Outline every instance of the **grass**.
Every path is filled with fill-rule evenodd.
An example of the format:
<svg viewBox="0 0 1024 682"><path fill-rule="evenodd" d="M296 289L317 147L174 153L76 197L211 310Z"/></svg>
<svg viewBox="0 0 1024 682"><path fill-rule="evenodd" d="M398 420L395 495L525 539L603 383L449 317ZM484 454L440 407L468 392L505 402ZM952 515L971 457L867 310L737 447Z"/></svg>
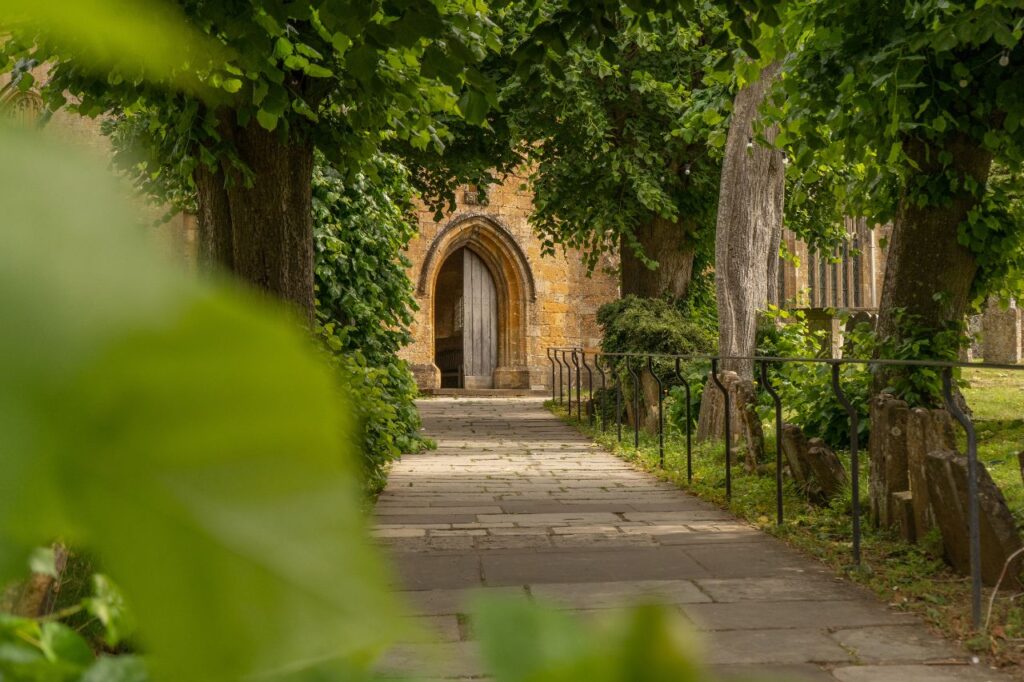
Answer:
<svg viewBox="0 0 1024 682"><path fill-rule="evenodd" d="M979 459L984 462L994 481L999 485L1017 521L1019 528L1024 528L1024 483L1017 454L1024 450L1024 372L988 370L970 370L963 373L968 385L963 390L967 403L972 409L978 441Z"/></svg>
<svg viewBox="0 0 1024 682"><path fill-rule="evenodd" d="M581 425L559 405L548 403L553 412L620 457L653 474L718 505L830 566L836 571L869 588L895 608L918 613L935 628L974 652L989 654L997 665L1024 664L1024 611L1016 594L1002 592L996 601L990 626L985 632L974 632L970 618L970 579L953 573L941 559L941 539L935 533L916 546L904 541L891 531L873 528L868 520L867 455L862 456L860 482L862 515L861 564L857 567L852 559L851 490L824 507L812 506L786 477L783 488L784 524L776 525L776 508L774 435L770 424L765 425L767 460L757 472L747 472L740 463L732 466L732 498L726 500L722 443L693 444L692 480L687 480L685 434L670 430L665 437L665 469L658 468L658 438L642 432L640 448L633 448L633 430L625 425L620 443L613 422L606 431L590 426L585 419ZM979 439L979 455L1005 493L1018 520L1024 511L1024 490L1015 452L1024 445L1024 372L1018 378L1001 376L967 377L971 385L963 390L974 411ZM990 590L986 590L983 603L987 607Z"/></svg>

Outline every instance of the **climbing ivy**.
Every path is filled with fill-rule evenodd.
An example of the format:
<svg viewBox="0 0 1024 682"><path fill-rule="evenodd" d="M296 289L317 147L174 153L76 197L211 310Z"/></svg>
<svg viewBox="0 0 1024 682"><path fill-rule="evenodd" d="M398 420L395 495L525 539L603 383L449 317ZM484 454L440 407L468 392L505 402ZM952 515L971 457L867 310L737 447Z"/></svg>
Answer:
<svg viewBox="0 0 1024 682"><path fill-rule="evenodd" d="M412 190L405 167L394 157L376 156L366 171L347 181L331 168L321 163L313 172L314 231L316 243L317 312L320 333L336 361L357 409L362 426L362 449L368 488L378 490L385 482L383 465L404 453L415 451L424 444L418 433L420 422L413 400L418 392L406 361L398 359L398 351L411 341L408 328L417 305L406 269L411 265L402 252L416 232L412 209Z"/></svg>

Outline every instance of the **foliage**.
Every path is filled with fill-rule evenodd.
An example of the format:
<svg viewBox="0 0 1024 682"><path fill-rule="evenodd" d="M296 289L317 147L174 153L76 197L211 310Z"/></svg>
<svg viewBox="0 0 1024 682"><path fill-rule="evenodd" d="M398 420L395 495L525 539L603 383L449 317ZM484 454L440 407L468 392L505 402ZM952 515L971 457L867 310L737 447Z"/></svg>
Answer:
<svg viewBox="0 0 1024 682"><path fill-rule="evenodd" d="M323 656L343 657L375 647L393 626L384 570L362 539L363 518L346 409L322 364L292 320L233 291L202 287L151 251L103 171L28 134L0 129L0 141L11 163L0 167L0 190L11 230L0 258L0 311L15 331L0 339L0 431L5 455L0 483L0 583L19 576L30 548L58 537L94 552L106 572L119 583L138 620L140 640L159 679L234 679ZM63 647L64 630L50 628Z"/></svg>
<svg viewBox="0 0 1024 682"><path fill-rule="evenodd" d="M602 351L608 353L635 352L681 354L702 354L712 352L717 342L712 319L686 315L680 307L664 299L652 299L629 296L601 306L596 317L602 331Z"/></svg>
<svg viewBox="0 0 1024 682"><path fill-rule="evenodd" d="M129 111L143 119L151 159L183 164L186 177L197 162L238 164L216 110L225 110L242 127L253 119L268 130L279 129L293 140L311 136L330 161L346 171L354 171L373 156L384 138L395 137L419 148L442 144L447 134L437 115L462 115L477 122L496 101L495 88L471 66L498 45L495 31L478 2L415 0L397 5L381 2L347 1L335 3L261 1L242 12L229 0L202 3L180 0L170 4L186 21L187 30L200 34L217 50L197 53L185 42L179 52L184 63L172 63L170 74L148 71L132 61L104 63L101 74L81 66L92 63L91 54L54 31L50 23L17 24L3 50L10 65L14 59L30 57L53 65L42 93L53 108L67 105L88 116ZM182 69L199 82L198 96L168 87Z"/></svg>
<svg viewBox="0 0 1024 682"><path fill-rule="evenodd" d="M1024 16L1017 0L900 2L811 0L788 3L781 32L771 36L770 49L786 62L775 101L776 115L782 126L778 142L793 158L789 176L830 188L848 214L865 216L881 224L893 218L900 199L919 206L947 207L957 195L968 195L977 204L959 230L959 241L977 255L980 271L973 284L977 302L989 291L1020 283L1023 258L1018 192L1005 182L980 183L956 170L957 150L975 146L993 155L998 165L1015 176L1024 157L1024 95L1019 82Z"/></svg>
<svg viewBox="0 0 1024 682"><path fill-rule="evenodd" d="M475 623L481 638L482 652L497 682L568 682L582 680L597 682L624 682L638 680L690 682L707 679L705 671L695 663L695 649L691 632L679 614L668 608L650 605L616 615L605 628L583 623L565 611L520 600L492 598L479 602Z"/></svg>
<svg viewBox="0 0 1024 682"><path fill-rule="evenodd" d="M832 386L831 365L820 363L776 363L769 377L781 396L786 421L798 425L811 437L821 437L832 449L846 449L849 445L849 416L836 397ZM960 326L951 326L948 330L935 334L903 311L895 311L902 331L899 338L880 338L867 322L849 328L847 315L840 315L840 321L845 331L843 357L864 359L957 361L960 347L968 342ZM869 412L872 381L875 375L884 376L887 382L883 390L913 406L942 405L941 371L928 367L915 367L906 372L886 372L884 367L859 363L842 363L840 367L840 383L844 393L858 410L860 443L866 443L870 430ZM803 311L787 311L771 306L759 331L758 354L767 357L802 358L819 358L824 356L828 337L824 330L812 330ZM764 410L770 405L765 399Z"/></svg>
<svg viewBox="0 0 1024 682"><path fill-rule="evenodd" d="M690 297L682 302L628 296L604 305L599 309L597 319L602 331L601 350L606 353L654 353L696 355L711 353L717 344L716 316L712 306L706 305L696 291L691 291ZM707 374L690 362L680 364L680 370L690 385L690 419L696 420ZM671 398L665 402L666 421L685 429L686 399L682 388L671 388ZM654 360L653 368L667 385L678 383L674 373L675 363L667 359ZM626 394L625 401L630 401L632 381L622 360L612 359L609 364L613 365ZM615 397L608 395L606 408L611 405ZM645 371L633 361L633 369Z"/></svg>
<svg viewBox="0 0 1024 682"><path fill-rule="evenodd" d="M848 449L850 440L850 426L848 414L835 395L832 384L832 365L818 363L777 363L768 377L781 397L785 421L799 426L808 436L822 438L832 449ZM825 330L811 330L803 311L788 312L771 306L758 338L758 355L770 357L801 358L821 358L826 351L827 337ZM871 375L867 366L858 364L840 365L840 383L844 393L858 410L860 443L866 444L870 429L869 418ZM870 357L869 346L871 334L866 325L859 325L847 340L843 353L852 357ZM769 403L766 398L762 411L767 412Z"/></svg>
<svg viewBox="0 0 1024 682"><path fill-rule="evenodd" d="M657 253L645 253L636 231L658 216L680 223L678 239L705 246L694 270L699 272L712 261L708 236L713 232L720 171L719 145L724 142L729 93L724 84L706 79L706 73L723 54L722 48L728 41L722 12L709 3L699 3L699 8L682 19L656 18L644 28L634 22L621 21L611 47L572 43L559 52L536 84L512 79L501 93L511 131L531 172L530 183L534 196L533 222L549 253L558 244L583 250L589 268L597 267L604 252L618 253L620 241L647 263L656 264ZM523 40L523 24L511 25L505 31Z"/></svg>
<svg viewBox="0 0 1024 682"><path fill-rule="evenodd" d="M314 170L313 185L314 230L316 251L317 311L319 332L334 357L362 426L362 451L367 484L372 492L383 487L385 463L424 446L418 432L420 421L414 403L417 390L407 363L396 356L399 350L410 342L408 327L416 306L406 269L410 264L402 252L416 232L411 215L412 190L404 167L393 157L377 156L367 173L360 173L348 181L323 163Z"/></svg>

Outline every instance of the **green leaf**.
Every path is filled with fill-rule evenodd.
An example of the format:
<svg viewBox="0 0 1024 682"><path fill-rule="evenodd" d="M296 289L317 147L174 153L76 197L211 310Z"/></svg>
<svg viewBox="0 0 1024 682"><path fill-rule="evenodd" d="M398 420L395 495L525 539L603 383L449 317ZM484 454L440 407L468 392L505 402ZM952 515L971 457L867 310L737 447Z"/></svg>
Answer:
<svg viewBox="0 0 1024 682"><path fill-rule="evenodd" d="M387 594L388 575L366 538L351 423L332 376L293 319L267 304L233 291L207 289L153 251L103 167L50 147L41 137L0 129L0 144L9 163L0 165L0 198L11 226L0 254L0 317L19 331L0 336L0 557L17 556L25 545L57 536L90 550L119 585L138 618L139 633L157 680L234 680L334 657L371 657L395 630L394 608ZM85 652L68 633L53 623L46 635L48 655L80 661Z"/></svg>
<svg viewBox="0 0 1024 682"><path fill-rule="evenodd" d="M69 54L75 55L77 68L106 77L108 72L124 70L142 70L153 80L163 79L194 85L198 82L192 71L183 69L186 58L192 62L223 60L228 55L224 49L189 22L177 4L142 0L127 9L122 2L82 2L78 0L0 0L0 22L6 26L14 26L22 22L38 31L48 39L67 47Z"/></svg>
<svg viewBox="0 0 1024 682"><path fill-rule="evenodd" d="M59 577L55 563L55 552L52 546L37 548L33 551L29 561L30 570L34 573L43 574L55 578Z"/></svg>
<svg viewBox="0 0 1024 682"><path fill-rule="evenodd" d="M119 588L106 576L101 574L96 574L92 576L93 590L93 596L82 601L83 605L89 613L99 620L105 629L105 642L110 647L115 647L134 631L134 620L126 607L123 596Z"/></svg>
<svg viewBox="0 0 1024 682"><path fill-rule="evenodd" d="M83 674L79 682L149 682L150 678L143 662L138 656L122 655L120 656L102 656Z"/></svg>
<svg viewBox="0 0 1024 682"><path fill-rule="evenodd" d="M85 640L76 632L64 624L52 621L43 623L40 630L40 647L47 659L53 662L64 662L83 667L90 665L94 659L93 652Z"/></svg>
<svg viewBox="0 0 1024 682"><path fill-rule="evenodd" d="M270 112L263 108L262 108L257 111L256 116L258 122L265 130L272 131L276 129L280 115Z"/></svg>
<svg viewBox="0 0 1024 682"><path fill-rule="evenodd" d="M484 121L490 108L486 95L478 90L473 89L466 92L459 101L459 107L468 122L472 124L479 124Z"/></svg>

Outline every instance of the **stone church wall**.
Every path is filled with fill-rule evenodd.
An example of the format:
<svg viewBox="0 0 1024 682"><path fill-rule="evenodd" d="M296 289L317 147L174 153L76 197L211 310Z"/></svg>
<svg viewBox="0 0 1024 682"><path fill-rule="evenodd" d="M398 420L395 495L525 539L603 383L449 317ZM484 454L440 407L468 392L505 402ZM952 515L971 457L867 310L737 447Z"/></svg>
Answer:
<svg viewBox="0 0 1024 682"><path fill-rule="evenodd" d="M434 361L434 301L437 270L447 254L463 244L485 256L493 250L490 265L500 288L521 289L518 313L515 300L507 303L498 311L510 328L504 330L505 345L496 375L496 387L539 388L550 386L551 368L546 349L557 346L595 347L601 339L596 320L597 308L618 297L618 278L599 267L589 278L579 252L560 250L553 256L541 256L542 245L528 222L533 201L522 177L510 176L500 185L488 188L486 201L481 202L477 193L466 187L459 191L456 210L435 221L433 212L422 206L418 213L420 232L406 253L413 265L408 273L415 287L419 308L412 329L413 341L401 355L411 363L421 388L436 388L439 380Z"/></svg>

